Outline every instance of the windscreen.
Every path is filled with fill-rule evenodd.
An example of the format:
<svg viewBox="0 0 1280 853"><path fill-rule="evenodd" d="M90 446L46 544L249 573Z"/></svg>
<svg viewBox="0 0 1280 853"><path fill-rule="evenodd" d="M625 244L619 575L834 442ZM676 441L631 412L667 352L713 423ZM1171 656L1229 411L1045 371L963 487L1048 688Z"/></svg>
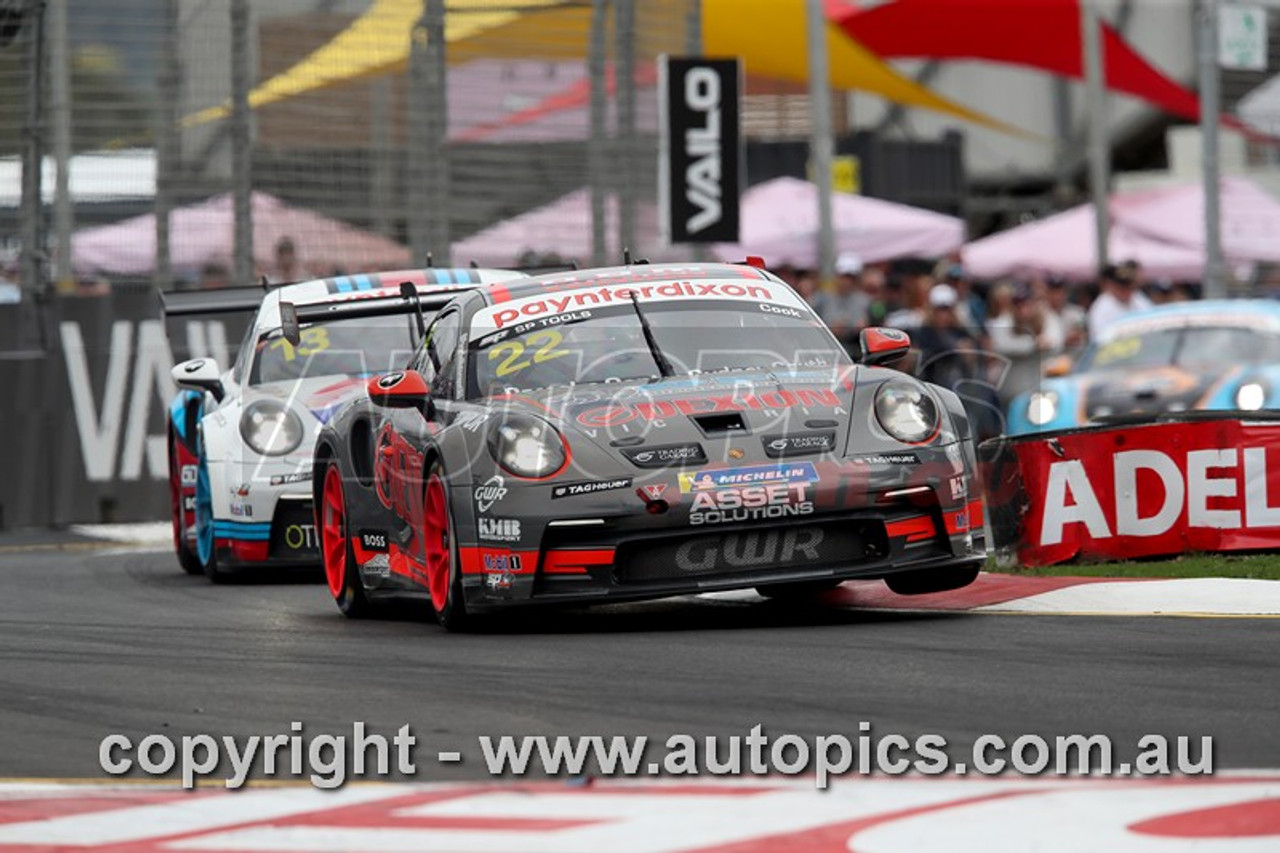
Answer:
<svg viewBox="0 0 1280 853"><path fill-rule="evenodd" d="M249 381L253 385L323 376L362 376L383 373L403 368L411 358L414 347L413 331L416 320L410 315L339 320L303 327L299 343L295 346L286 340L278 329L262 334L257 340Z"/></svg>
<svg viewBox="0 0 1280 853"><path fill-rule="evenodd" d="M1123 335L1085 352L1080 359L1077 372L1171 366L1199 369L1225 367L1237 364L1251 364L1280 359L1280 335L1244 328L1223 326L1171 328L1132 335Z"/></svg>
<svg viewBox="0 0 1280 853"><path fill-rule="evenodd" d="M605 293L608 297L592 300L593 292L578 292L532 304L502 307L476 315L469 354L468 395L473 398L498 393L559 385L654 379L663 375L663 359L673 375L834 367L850 361L815 315L788 288L772 284L752 294L758 298L705 299L659 298L630 298L625 288ZM544 307L561 310L547 314Z"/></svg>

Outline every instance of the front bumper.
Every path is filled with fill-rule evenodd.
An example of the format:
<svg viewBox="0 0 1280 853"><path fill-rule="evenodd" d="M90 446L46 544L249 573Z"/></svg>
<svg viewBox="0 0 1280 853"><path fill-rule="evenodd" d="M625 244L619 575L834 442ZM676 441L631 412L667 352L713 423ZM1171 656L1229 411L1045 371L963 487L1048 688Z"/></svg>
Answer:
<svg viewBox="0 0 1280 853"><path fill-rule="evenodd" d="M317 565L321 562L318 533L315 527L312 499L290 496L283 496L276 500L269 521L259 522L246 519L214 519L214 542L218 565L231 568L290 565Z"/></svg>
<svg viewBox="0 0 1280 853"><path fill-rule="evenodd" d="M620 524L548 524L538 551L501 550L488 545L462 548L463 586L469 610L481 611L523 605L628 601L810 581L882 578L895 573L929 569L968 571L985 563L981 502L975 499L958 508L904 503L891 507L816 514L795 519L698 528L676 527L647 530Z"/></svg>

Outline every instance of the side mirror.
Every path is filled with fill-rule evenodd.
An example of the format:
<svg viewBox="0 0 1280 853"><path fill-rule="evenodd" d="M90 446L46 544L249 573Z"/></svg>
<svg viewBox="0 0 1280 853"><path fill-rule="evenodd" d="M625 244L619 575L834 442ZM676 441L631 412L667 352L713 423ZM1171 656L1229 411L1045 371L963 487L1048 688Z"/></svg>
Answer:
<svg viewBox="0 0 1280 853"><path fill-rule="evenodd" d="M1046 377L1059 377L1068 375L1073 365L1071 357L1066 355L1060 355L1049 359L1044 365L1042 374Z"/></svg>
<svg viewBox="0 0 1280 853"><path fill-rule="evenodd" d="M282 337L296 348L301 342L301 329L296 306L289 302L281 302L279 308L281 320Z"/></svg>
<svg viewBox="0 0 1280 853"><path fill-rule="evenodd" d="M885 327L867 327L860 332L861 363L874 366L883 365L899 360L908 354L911 344L909 335L901 330Z"/></svg>
<svg viewBox="0 0 1280 853"><path fill-rule="evenodd" d="M366 387L369 398L373 404L384 407L397 408L417 408L423 412L430 393L430 388L421 374L413 370L405 370L374 377L369 380Z"/></svg>
<svg viewBox="0 0 1280 853"><path fill-rule="evenodd" d="M212 358L196 358L176 365L171 371L171 377L178 387L212 394L216 401L221 402L225 395L225 390L220 378L223 371Z"/></svg>

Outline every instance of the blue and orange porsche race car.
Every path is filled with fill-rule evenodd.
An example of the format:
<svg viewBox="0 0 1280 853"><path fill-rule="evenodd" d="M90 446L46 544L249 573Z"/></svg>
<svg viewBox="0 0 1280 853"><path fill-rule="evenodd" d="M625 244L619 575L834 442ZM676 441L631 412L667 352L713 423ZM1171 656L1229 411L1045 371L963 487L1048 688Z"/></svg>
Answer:
<svg viewBox="0 0 1280 853"><path fill-rule="evenodd" d="M888 328L864 331L861 364L855 364L805 302L781 280L750 265L639 265L537 277L470 291L443 307L408 366L369 381L368 393L344 405L323 428L316 445L312 491L329 589L342 611L355 616L390 598L422 599L447 628L459 628L475 613L525 605L606 602L748 587L770 596L813 592L852 578L884 578L895 591L921 594L970 584L984 560L981 509L973 482L975 458L968 420L956 394L879 366L907 353L908 335Z"/></svg>
<svg viewBox="0 0 1280 853"><path fill-rule="evenodd" d="M1255 411L1280 408L1280 303L1268 300L1215 300L1175 304L1134 313L1115 322L1066 369L1042 380L1038 388L1014 397L1008 409L1007 434L1014 435L1063 429L1116 420L1149 420L1158 414L1200 410Z"/></svg>

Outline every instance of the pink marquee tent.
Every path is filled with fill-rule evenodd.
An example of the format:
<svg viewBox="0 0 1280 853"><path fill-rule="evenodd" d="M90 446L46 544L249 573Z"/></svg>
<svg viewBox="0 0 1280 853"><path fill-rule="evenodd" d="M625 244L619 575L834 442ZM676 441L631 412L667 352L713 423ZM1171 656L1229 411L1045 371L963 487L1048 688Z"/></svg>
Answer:
<svg viewBox="0 0 1280 853"><path fill-rule="evenodd" d="M958 249L964 241L964 223L958 218L901 204L863 196L835 193L833 199L833 216L836 252L853 252L868 264L902 257L938 257ZM739 260L748 255L761 256L771 267L787 263L799 267L814 267L817 262L817 187L810 182L784 176L755 186L743 193L740 244L722 244L714 247L715 254L725 260Z"/></svg>
<svg viewBox="0 0 1280 853"><path fill-rule="evenodd" d="M1200 183L1113 195L1110 200L1111 228L1107 252L1112 261L1138 260L1149 276L1185 280L1200 280L1204 264L1204 198ZM1096 270L1093 205L1088 204L969 243L963 250L964 263L971 273L984 279L1052 272L1078 281L1094 277ZM1240 266L1262 261L1280 263L1280 203L1247 179L1232 177L1221 180L1222 235L1224 255L1229 264Z"/></svg>
<svg viewBox="0 0 1280 853"><path fill-rule="evenodd" d="M289 205L265 193L252 194L253 260L262 270L272 269L276 243L285 236L293 240L300 265L309 273L323 276L338 268L349 271L386 269L408 266L411 252L399 243L321 215ZM78 271L125 275L147 275L154 270L156 247L154 213L111 224L77 231L72 240L73 265ZM234 222L233 198L228 194L174 210L171 215L171 256L174 269L193 273L206 263L217 262L232 267Z"/></svg>
<svg viewBox="0 0 1280 853"><path fill-rule="evenodd" d="M579 189L543 206L498 223L452 245L452 261L461 265L473 261L486 266L509 266L528 250L543 254L554 253L567 261L575 260L582 264L590 264L592 252L592 228L590 191ZM645 257L655 261L687 259L690 255L686 247L663 247L659 237L656 205L651 202L641 202L636 205L637 245L630 247L634 257ZM605 229L608 263L621 263L623 249L618 244L618 205L615 195L605 197Z"/></svg>

